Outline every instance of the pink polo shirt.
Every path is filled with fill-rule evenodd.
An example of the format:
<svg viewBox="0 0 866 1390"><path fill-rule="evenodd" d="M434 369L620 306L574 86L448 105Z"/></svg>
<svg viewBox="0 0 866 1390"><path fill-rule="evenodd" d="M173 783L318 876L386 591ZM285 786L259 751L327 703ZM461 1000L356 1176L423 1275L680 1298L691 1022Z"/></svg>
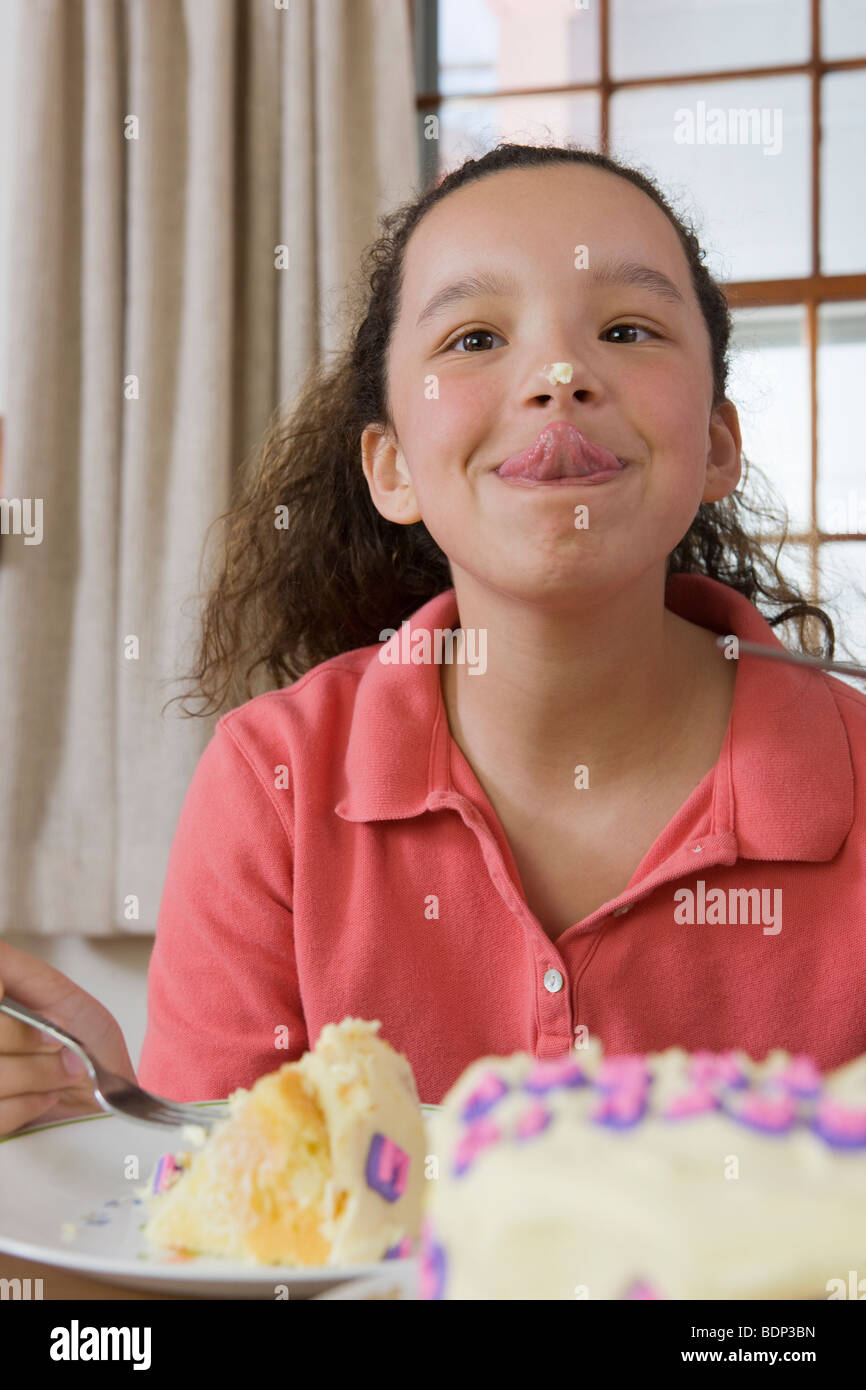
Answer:
<svg viewBox="0 0 866 1390"><path fill-rule="evenodd" d="M507 840L489 801L449 731L437 665L384 664L381 644L354 650L319 664L290 687L261 695L221 717L190 784L171 851L149 973L149 1015L138 1075L144 1087L179 1101L223 1097L313 1046L323 1025L349 1015L382 1021L381 1035L410 1058L423 1102L436 1103L473 1058L524 1050L542 1059L564 1053L583 1024L612 1051L743 1048L758 1059L774 1046L809 1053L826 1069L866 1052L866 695L821 672L740 655L730 724L718 760L655 841L621 892L551 942L526 903ZM709 578L679 575L670 579L665 602L675 613L710 629L775 646L781 644L756 608L731 588ZM457 626L454 589L430 599L408 620L412 631Z"/></svg>

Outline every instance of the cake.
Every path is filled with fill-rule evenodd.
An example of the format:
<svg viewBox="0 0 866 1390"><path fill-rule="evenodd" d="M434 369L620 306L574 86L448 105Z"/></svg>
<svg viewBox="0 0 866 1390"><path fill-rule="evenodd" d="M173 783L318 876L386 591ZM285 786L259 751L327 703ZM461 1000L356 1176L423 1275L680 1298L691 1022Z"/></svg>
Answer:
<svg viewBox="0 0 866 1390"><path fill-rule="evenodd" d="M229 1113L194 1150L163 1156L142 1194L148 1214L144 1237L157 1251L223 1256L251 1264L275 1264L298 1267L343 1266L410 1254L419 1232L423 1204L425 1133L414 1077L408 1060L378 1036L379 1022L348 1018L322 1028L314 1050L258 1079L251 1089L239 1088L229 1096Z"/></svg>
<svg viewBox="0 0 866 1390"><path fill-rule="evenodd" d="M420 1248L420 1297L430 1299L785 1299L841 1297L852 1269L866 1275L866 1056L823 1076L809 1057L776 1050L758 1063L740 1051L689 1053L680 1048L644 1055L605 1055L597 1039L550 1062L523 1053L480 1059L465 1069L430 1122L430 1148L439 1172L429 1187Z"/></svg>

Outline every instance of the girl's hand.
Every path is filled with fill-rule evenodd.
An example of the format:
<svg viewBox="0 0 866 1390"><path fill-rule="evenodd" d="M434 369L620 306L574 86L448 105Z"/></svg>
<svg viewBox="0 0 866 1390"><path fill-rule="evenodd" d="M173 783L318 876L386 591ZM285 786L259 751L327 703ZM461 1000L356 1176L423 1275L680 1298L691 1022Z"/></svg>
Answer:
<svg viewBox="0 0 866 1390"><path fill-rule="evenodd" d="M93 1096L92 1086L76 1056L49 1035L0 1013L0 1137L36 1122L48 1122L103 1111ZM134 1082L136 1078L120 1027L111 1013L98 1001L57 970L38 959L0 940L0 998L6 993L72 1033L104 1066ZM72 1075L64 1066L64 1058L73 1060L80 1070Z"/></svg>

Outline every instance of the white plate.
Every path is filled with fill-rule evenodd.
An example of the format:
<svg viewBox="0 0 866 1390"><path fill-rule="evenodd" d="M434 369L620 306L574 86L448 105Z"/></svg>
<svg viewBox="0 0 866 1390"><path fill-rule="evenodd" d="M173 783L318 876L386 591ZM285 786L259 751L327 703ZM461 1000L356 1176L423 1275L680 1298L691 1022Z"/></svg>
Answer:
<svg viewBox="0 0 866 1390"><path fill-rule="evenodd" d="M144 1208L134 1189L145 1186L160 1155L189 1146L181 1131L140 1125L107 1113L39 1126L0 1139L0 1250L10 1255L68 1269L108 1283L149 1291L203 1298L310 1298L351 1279L385 1272L414 1289L416 1258L390 1260L343 1268L305 1268L252 1265L215 1257L160 1257L143 1239ZM73 1223L77 1230L70 1240L62 1237L64 1223ZM202 1102L202 1107L221 1106L225 1102ZM425 1113L439 1108L422 1106Z"/></svg>

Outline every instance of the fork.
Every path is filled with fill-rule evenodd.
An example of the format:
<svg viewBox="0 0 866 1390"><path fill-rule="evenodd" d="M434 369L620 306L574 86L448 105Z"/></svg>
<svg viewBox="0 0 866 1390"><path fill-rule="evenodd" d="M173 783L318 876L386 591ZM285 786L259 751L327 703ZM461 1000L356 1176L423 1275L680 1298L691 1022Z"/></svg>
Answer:
<svg viewBox="0 0 866 1390"><path fill-rule="evenodd" d="M858 677L866 677L866 667L851 663L837 662L793 652L785 648L778 648L756 643L737 638L738 650L747 654L780 661L809 666L818 669L837 672ZM727 636L721 635L716 638L716 644L720 649L731 639Z"/></svg>
<svg viewBox="0 0 866 1390"><path fill-rule="evenodd" d="M194 1124L210 1131L225 1115L190 1105L180 1104L155 1096L101 1065L72 1034L19 1002L5 995L0 1000L0 1012L51 1035L80 1057L93 1084L93 1093L102 1109L137 1123L174 1127Z"/></svg>

